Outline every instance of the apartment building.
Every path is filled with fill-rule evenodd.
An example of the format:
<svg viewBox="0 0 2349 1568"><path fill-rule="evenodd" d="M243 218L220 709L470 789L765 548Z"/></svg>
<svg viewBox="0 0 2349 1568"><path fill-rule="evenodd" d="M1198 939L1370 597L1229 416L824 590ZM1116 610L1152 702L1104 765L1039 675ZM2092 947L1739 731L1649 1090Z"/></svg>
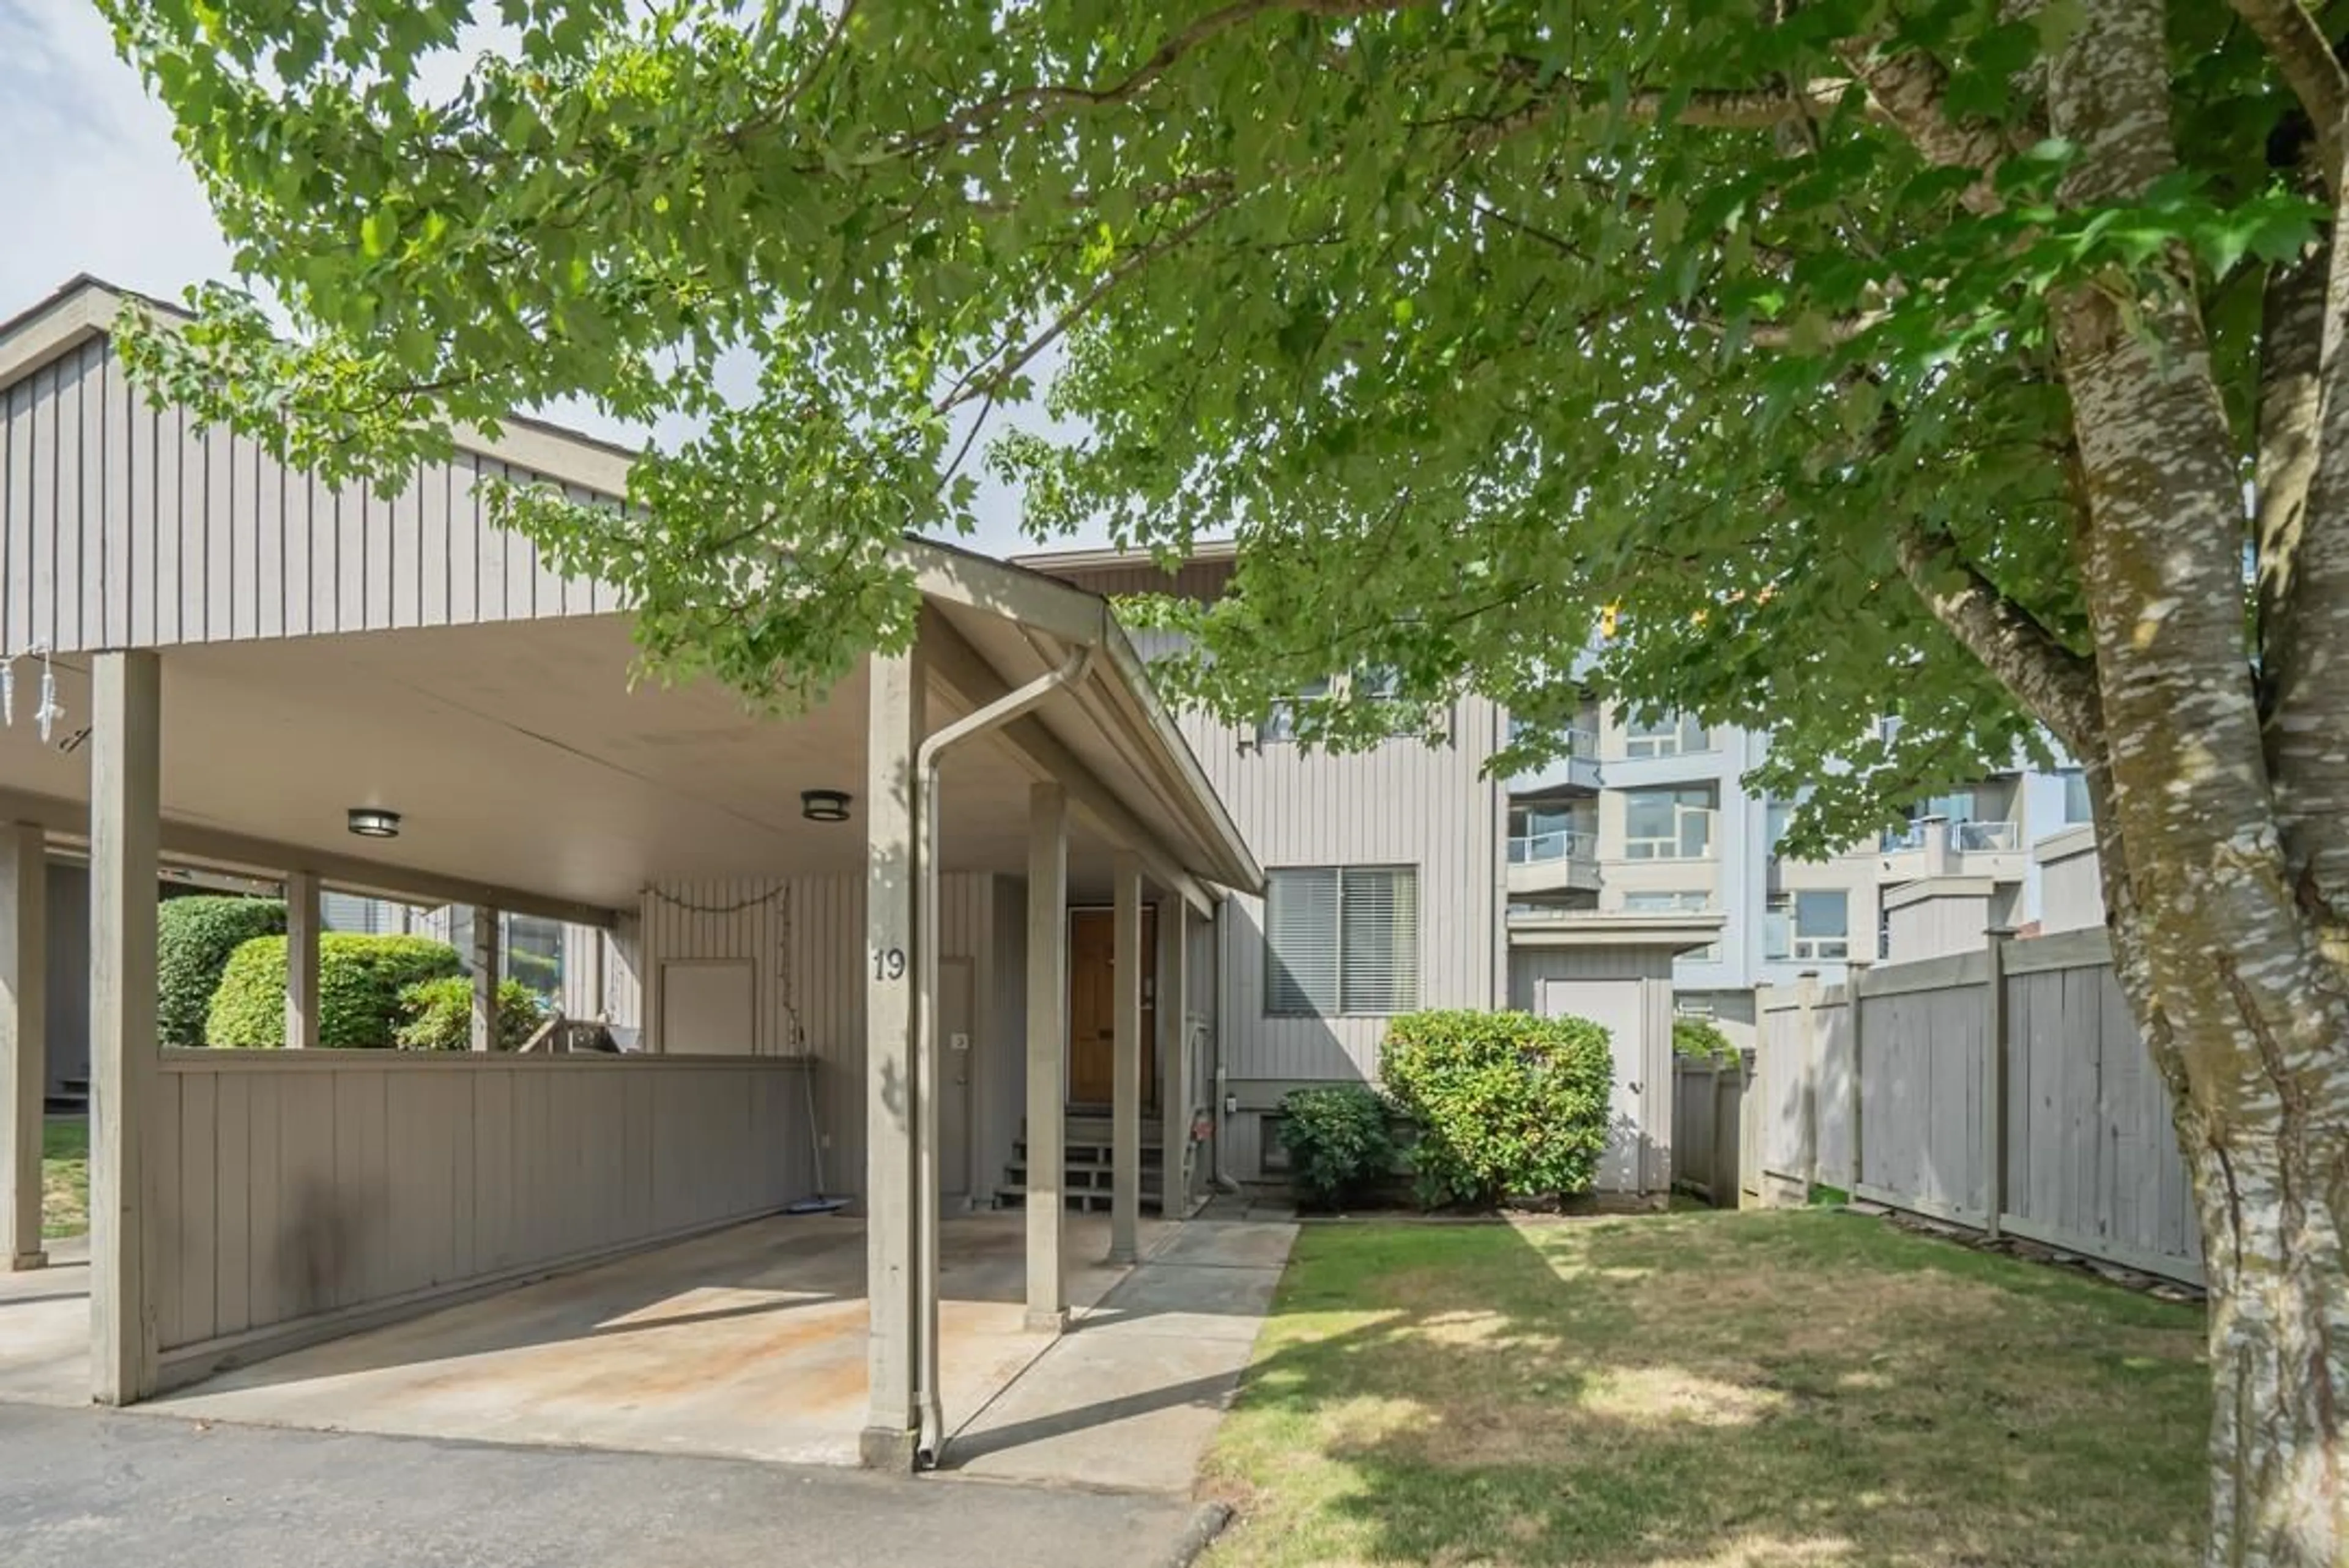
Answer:
<svg viewBox="0 0 2349 1568"><path fill-rule="evenodd" d="M1778 852L1794 804L1748 789L1743 779L1767 757L1767 735L1732 727L1711 728L1684 715L1640 722L1591 703L1572 732L1565 758L1510 781L1509 894L1513 908L1601 913L1717 913L1723 919L1718 941L1682 954L1673 969L1679 1005L1734 1024L1750 1023L1755 985L1792 984L1806 971L1839 980L1850 960L1915 959L1979 944L1987 925L2023 928L2042 920L2051 877L2058 890L2053 929L2095 923L2102 915L2078 889L2094 887L2093 847L2085 843L2086 798L2076 770L2003 772L1918 805L1907 825L1822 860L1799 861Z"/></svg>

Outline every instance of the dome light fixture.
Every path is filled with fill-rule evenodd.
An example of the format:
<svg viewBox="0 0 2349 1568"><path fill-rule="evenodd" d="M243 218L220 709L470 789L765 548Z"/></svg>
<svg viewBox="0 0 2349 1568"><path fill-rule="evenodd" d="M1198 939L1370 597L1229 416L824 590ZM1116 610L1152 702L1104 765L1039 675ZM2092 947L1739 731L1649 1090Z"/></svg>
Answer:
<svg viewBox="0 0 2349 1568"><path fill-rule="evenodd" d="M805 820L822 822L841 822L848 820L851 797L846 791L824 789L804 789L801 795L802 815Z"/></svg>
<svg viewBox="0 0 2349 1568"><path fill-rule="evenodd" d="M391 839L399 836L402 818L398 812L378 807L355 807L348 810L347 817L348 831L357 836L378 839Z"/></svg>

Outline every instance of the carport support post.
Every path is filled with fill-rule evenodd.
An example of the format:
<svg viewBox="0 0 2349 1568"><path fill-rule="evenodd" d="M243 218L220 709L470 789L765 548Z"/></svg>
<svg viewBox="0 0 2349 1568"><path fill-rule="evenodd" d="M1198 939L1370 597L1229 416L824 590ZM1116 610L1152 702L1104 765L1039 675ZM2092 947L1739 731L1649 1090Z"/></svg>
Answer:
<svg viewBox="0 0 2349 1568"><path fill-rule="evenodd" d="M1140 1134L1141 1065L1141 985L1145 960L1141 943L1141 875L1138 859L1121 852L1113 869L1113 943L1112 1168L1112 1233L1108 1261L1114 1265L1128 1265L1137 1262L1141 1155Z"/></svg>
<svg viewBox="0 0 2349 1568"><path fill-rule="evenodd" d="M1156 907L1155 1026L1161 1116L1161 1216L1167 1219L1184 1218L1188 1209L1188 1164L1191 1098L1188 1081L1186 1002L1188 989L1186 974L1188 903L1178 895L1161 899Z"/></svg>
<svg viewBox="0 0 2349 1568"><path fill-rule="evenodd" d="M868 702L867 861L866 1042L868 1336L869 1411L860 1439L860 1458L867 1468L910 1471L917 1458L918 1425L916 1333L924 1316L920 1297L936 1284L918 1278L916 1253L920 1202L932 1200L916 1191L916 755L923 732L923 672L916 651L871 656Z"/></svg>
<svg viewBox="0 0 2349 1568"><path fill-rule="evenodd" d="M0 829L0 1139L5 1139L5 1159L0 1159L0 1264L12 1271L39 1268L47 1259L42 1245L42 1154L46 1083L46 851L42 828L17 822Z"/></svg>
<svg viewBox="0 0 2349 1568"><path fill-rule="evenodd" d="M1067 794L1058 783L1040 782L1030 787L1026 954L1026 1059L1025 1193L1027 1278L1026 1325L1030 1331L1058 1333L1065 1326L1067 1313L1063 1256L1065 1135L1064 1063L1068 1026Z"/></svg>
<svg viewBox="0 0 2349 1568"><path fill-rule="evenodd" d="M498 986L502 966L500 913L495 908L477 904L471 909L471 934L472 993L470 1047L475 1053L494 1051L498 1036Z"/></svg>
<svg viewBox="0 0 2349 1568"><path fill-rule="evenodd" d="M319 946L321 906L319 877L314 872L289 872L284 883L287 924L285 1044L288 1048L315 1049L319 1047Z"/></svg>
<svg viewBox="0 0 2349 1568"><path fill-rule="evenodd" d="M157 924L160 820L160 660L152 651L98 653L92 667L90 865L91 933L89 1027L94 1093L91 1212L92 1395L97 1403L123 1406L153 1393L158 1374L156 1246L150 1243L156 1183L147 1175L148 1123L160 1087L157 1012Z"/></svg>

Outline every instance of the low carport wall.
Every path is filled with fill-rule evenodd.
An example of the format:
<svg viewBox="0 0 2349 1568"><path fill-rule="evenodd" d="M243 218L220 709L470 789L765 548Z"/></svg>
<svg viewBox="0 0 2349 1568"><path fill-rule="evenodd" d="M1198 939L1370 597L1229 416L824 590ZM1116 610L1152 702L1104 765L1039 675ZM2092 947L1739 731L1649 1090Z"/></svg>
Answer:
<svg viewBox="0 0 2349 1568"><path fill-rule="evenodd" d="M774 1211L811 1190L803 1061L779 1057L583 1057L330 1052L165 1051L150 1147L154 1252L149 1262L164 1386L560 1267Z"/></svg>

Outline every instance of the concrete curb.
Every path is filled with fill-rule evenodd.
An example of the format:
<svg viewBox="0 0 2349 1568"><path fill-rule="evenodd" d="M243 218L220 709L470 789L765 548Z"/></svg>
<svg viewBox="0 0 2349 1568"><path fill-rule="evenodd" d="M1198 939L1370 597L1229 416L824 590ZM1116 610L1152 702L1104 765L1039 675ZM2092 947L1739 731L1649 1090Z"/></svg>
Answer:
<svg viewBox="0 0 2349 1568"><path fill-rule="evenodd" d="M1158 1560L1159 1568L1189 1568L1226 1528L1233 1514L1232 1509L1223 1502L1205 1502L1195 1508L1190 1520L1167 1554Z"/></svg>

